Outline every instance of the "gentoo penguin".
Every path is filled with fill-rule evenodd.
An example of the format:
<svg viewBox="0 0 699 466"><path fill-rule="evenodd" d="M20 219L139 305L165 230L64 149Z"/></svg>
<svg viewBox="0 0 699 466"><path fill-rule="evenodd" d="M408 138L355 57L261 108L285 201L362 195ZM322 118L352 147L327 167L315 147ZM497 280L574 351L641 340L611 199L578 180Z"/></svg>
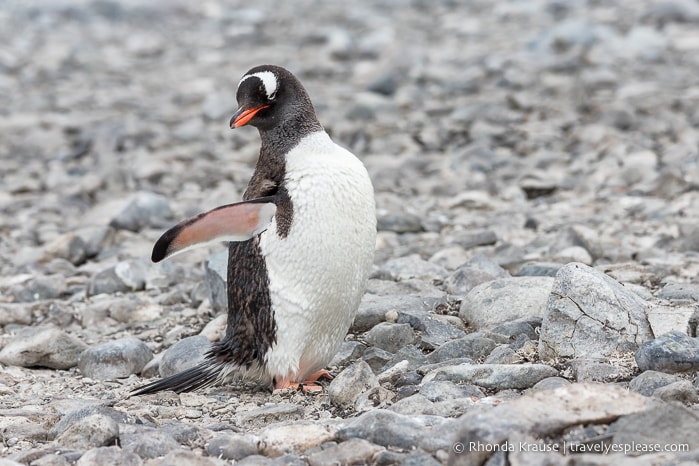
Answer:
<svg viewBox="0 0 699 466"><path fill-rule="evenodd" d="M228 312L225 336L211 347L203 362L192 368L137 389L134 394L140 395L168 389L179 393L226 382L236 377L260 382L281 389L312 383L326 373L324 369L338 349L355 317L373 261L376 236L376 217L373 187L364 165L350 152L334 143L319 122L307 92L292 73L278 66L264 65L249 70L238 83L237 96L239 107L229 122L232 129L250 124L258 129L261 140L259 159L241 202L223 206L184 221L164 233L154 246L152 260L157 262L186 249L215 241L230 241L227 280Z"/></svg>

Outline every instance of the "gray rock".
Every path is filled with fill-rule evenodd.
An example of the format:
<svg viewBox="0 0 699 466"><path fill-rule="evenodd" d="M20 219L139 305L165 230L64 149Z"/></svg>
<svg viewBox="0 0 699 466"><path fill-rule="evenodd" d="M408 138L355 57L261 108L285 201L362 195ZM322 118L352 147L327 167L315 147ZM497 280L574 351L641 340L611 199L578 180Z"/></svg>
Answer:
<svg viewBox="0 0 699 466"><path fill-rule="evenodd" d="M88 296L92 296L104 293L111 294L121 292L137 291L145 288L146 278L146 266L141 260L135 261L123 261L111 267L100 271L93 275L88 288Z"/></svg>
<svg viewBox="0 0 699 466"><path fill-rule="evenodd" d="M633 374L633 369L619 364L615 365L608 362L602 359L584 358L578 358L570 361L569 365L572 369L576 382L614 382L627 379Z"/></svg>
<svg viewBox="0 0 699 466"><path fill-rule="evenodd" d="M398 313L397 323L409 323L416 331L421 332L419 346L425 349L434 349L451 340L463 337L467 334L462 330L451 324L440 319L434 314L418 310L405 309L401 309Z"/></svg>
<svg viewBox="0 0 699 466"><path fill-rule="evenodd" d="M427 357L429 363L436 363L458 358L469 358L474 360L478 360L487 356L495 347L496 343L492 340L483 336L479 333L473 333L461 338L454 340L445 343Z"/></svg>
<svg viewBox="0 0 699 466"><path fill-rule="evenodd" d="M218 466L222 463L217 462L213 459L201 456L199 453L192 451L178 448L167 453L163 458L151 459L147 462L148 466Z"/></svg>
<svg viewBox="0 0 699 466"><path fill-rule="evenodd" d="M170 435L160 430L146 430L139 433L121 435L120 443L123 450L129 452L134 453L144 460L160 457L168 454L170 451L179 449L180 447L176 440Z"/></svg>
<svg viewBox="0 0 699 466"><path fill-rule="evenodd" d="M426 313L437 305L446 302L442 299L436 298L422 298L417 296L399 295L385 295L379 296L368 294L364 296L350 331L354 333L359 333L367 331L379 323L385 321L387 313L418 312Z"/></svg>
<svg viewBox="0 0 699 466"><path fill-rule="evenodd" d="M42 258L45 262L55 258L65 259L74 265L79 265L83 264L88 256L87 246L82 237L75 233L71 232L60 236L44 247Z"/></svg>
<svg viewBox="0 0 699 466"><path fill-rule="evenodd" d="M502 345L495 347L485 359L484 362L486 364L515 364L521 361L522 358L513 349L506 345Z"/></svg>
<svg viewBox="0 0 699 466"><path fill-rule="evenodd" d="M674 301L669 304L653 302L647 312L647 318L654 335L658 336L675 331L690 335L696 335L697 319L699 315L699 305L684 300L682 301Z"/></svg>
<svg viewBox="0 0 699 466"><path fill-rule="evenodd" d="M685 283L667 283L657 294L658 298L669 300L690 300L699 301L699 284Z"/></svg>
<svg viewBox="0 0 699 466"><path fill-rule="evenodd" d="M245 411L239 411L236 415L236 421L238 425L243 425L250 429L257 427L262 427L277 422L298 420L302 418L303 414L303 407L294 403L280 403L260 407Z"/></svg>
<svg viewBox="0 0 699 466"><path fill-rule="evenodd" d="M79 356L88 346L77 338L54 327L36 327L26 329L19 332L0 350L0 363L24 367L46 367L54 369L68 369L77 365Z"/></svg>
<svg viewBox="0 0 699 466"><path fill-rule="evenodd" d="M461 398L475 397L480 398L486 396L479 388L473 385L465 384L457 384L447 381L434 381L434 380L421 385L419 390L421 395L430 401L435 402Z"/></svg>
<svg viewBox="0 0 699 466"><path fill-rule="evenodd" d="M420 278L425 280L444 279L449 273L442 267L424 260L417 253L409 256L391 259L384 264L380 269L381 276L392 280L405 280L413 278Z"/></svg>
<svg viewBox="0 0 699 466"><path fill-rule="evenodd" d="M204 360L205 353L212 347L206 336L196 335L181 340L169 348L162 357L159 367L159 373L161 377L167 377L193 367Z"/></svg>
<svg viewBox="0 0 699 466"><path fill-rule="evenodd" d="M91 405L70 411L63 416L49 431L49 438L52 439L61 435L72 426L78 424L85 418L96 415L104 417L105 416L110 418L118 424L127 422L127 414L109 407L100 405Z"/></svg>
<svg viewBox="0 0 699 466"><path fill-rule="evenodd" d="M446 278L444 282L447 292L454 295L465 295L475 287L481 284L500 278L506 278L511 275L491 259L479 254L475 256L452 273Z"/></svg>
<svg viewBox="0 0 699 466"><path fill-rule="evenodd" d="M54 275L42 275L32 278L22 285L11 289L8 294L11 296L13 301L23 303L34 302L55 299L59 297L66 292L66 279L62 275L56 274Z"/></svg>
<svg viewBox="0 0 699 466"><path fill-rule="evenodd" d="M390 211L382 209L377 209L377 231L390 231L398 233L414 233L424 231L421 217L414 213Z"/></svg>
<svg viewBox="0 0 699 466"><path fill-rule="evenodd" d="M157 227L164 223L173 216L167 198L161 195L146 191L141 191L133 196L124 209L111 219L109 225L114 228L127 230L137 232L143 228L149 226Z"/></svg>
<svg viewBox="0 0 699 466"><path fill-rule="evenodd" d="M367 343L392 353L394 353L403 347L413 343L415 339L412 327L408 324L394 324L382 322L371 329L365 336Z"/></svg>
<svg viewBox="0 0 699 466"><path fill-rule="evenodd" d="M265 427L259 434L259 446L262 454L273 457L303 452L334 439L337 427L333 425L310 421L297 421L277 423ZM289 458L283 458L279 460L283 464L304 464L302 460Z"/></svg>
<svg viewBox="0 0 699 466"><path fill-rule="evenodd" d="M691 406L695 404L699 401L697 390L689 380L681 380L658 388L653 392L653 396L667 402L675 401L683 403Z"/></svg>
<svg viewBox="0 0 699 466"><path fill-rule="evenodd" d="M78 366L83 375L98 380L111 380L126 377L132 374L140 373L143 368L153 357L152 350L142 341L133 337L127 337L91 347L82 352L78 361Z"/></svg>
<svg viewBox="0 0 699 466"><path fill-rule="evenodd" d="M651 405L650 399L613 385L599 384L572 384L558 389L533 392L513 401L496 406L488 410L475 410L462 416L455 427L459 433L452 440L468 446L472 442L487 445L501 444L519 433L524 433L540 438L559 433L568 427L580 424L607 422L618 417L647 410ZM484 464L493 453L484 449L467 449L461 452L450 451L449 464L456 465Z"/></svg>
<svg viewBox="0 0 699 466"><path fill-rule="evenodd" d="M119 427L116 421L110 417L102 414L93 414L79 419L56 437L54 443L62 446L85 450L97 447L115 445L119 438Z"/></svg>
<svg viewBox="0 0 699 466"><path fill-rule="evenodd" d="M363 414L357 418L353 419L337 432L337 438L341 441L357 438L364 439L374 444L386 447L394 447L408 449L420 444L421 439L429 428L445 421L436 417L407 416L382 409L376 409Z"/></svg>
<svg viewBox="0 0 699 466"><path fill-rule="evenodd" d="M384 371L387 367L391 367L403 361L408 361L407 370L413 370L425 364L427 360L427 356L418 348L414 345L409 345L403 347L394 354L390 361L388 361L384 367Z"/></svg>
<svg viewBox="0 0 699 466"><path fill-rule="evenodd" d="M679 332L670 332L655 339L644 343L638 349L635 356L639 369L643 371L652 370L669 373L677 373L695 370L699 369L699 340L688 336Z"/></svg>
<svg viewBox="0 0 699 466"><path fill-rule="evenodd" d="M651 370L647 370L638 375L629 382L629 389L645 396L652 396L657 389L681 380L679 377L661 372Z"/></svg>
<svg viewBox="0 0 699 466"><path fill-rule="evenodd" d="M471 290L462 301L459 316L470 326L477 329L490 329L505 322L526 317L543 317L554 280L549 277L514 277L495 280L479 285Z"/></svg>
<svg viewBox="0 0 699 466"><path fill-rule="evenodd" d="M395 355L379 348L374 347L370 347L362 354L362 359L371 369L374 373L378 373L385 367L391 364L395 357Z"/></svg>
<svg viewBox="0 0 699 466"><path fill-rule="evenodd" d="M642 412L629 413L621 417L609 427L608 433L612 434L612 445L651 445L660 444L661 446L683 444L689 444L689 450L699 449L699 418L694 411L674 404L669 404L662 403Z"/></svg>
<svg viewBox="0 0 699 466"><path fill-rule="evenodd" d="M564 386L572 384L567 379L560 377L548 377L541 380L534 385L529 391L532 392L555 389Z"/></svg>
<svg viewBox="0 0 699 466"><path fill-rule="evenodd" d="M386 449L361 438L353 438L346 441L308 456L308 461L311 466L325 466L331 464L372 464L376 455Z"/></svg>
<svg viewBox="0 0 699 466"><path fill-rule="evenodd" d="M228 250L223 250L211 254L205 264L205 272L206 280L209 290L209 298L213 309L219 312L223 312L227 311L227 279L228 257Z"/></svg>
<svg viewBox="0 0 699 466"><path fill-rule="evenodd" d="M211 120L219 120L226 116L230 117L237 107L236 101L234 95L230 92L218 92L209 94L204 101L202 111L205 117Z"/></svg>
<svg viewBox="0 0 699 466"><path fill-rule="evenodd" d="M378 381L371 368L366 362L360 360L347 368L335 377L328 387L328 395L332 404L345 408L355 407L353 406L362 393L371 388L380 386Z"/></svg>
<svg viewBox="0 0 699 466"><path fill-rule="evenodd" d="M524 389L529 388L544 378L558 376L558 371L550 366L541 364L502 365L490 364L477 364L470 365L465 364L453 366L447 366L436 369L426 374L422 381L423 385L433 380L438 381L449 381L457 383L467 383L476 385L480 387L502 390L507 389Z"/></svg>
<svg viewBox="0 0 699 466"><path fill-rule="evenodd" d="M15 324L27 325L31 324L33 318L32 313L33 305L30 305L22 303L0 303L0 326L5 326Z"/></svg>
<svg viewBox="0 0 699 466"><path fill-rule="evenodd" d="M563 267L558 273L548 302L539 340L539 354L542 359L587 357L602 358L636 350L641 343L652 338L652 332L646 318L647 303L611 278L585 265L578 263L570 263Z"/></svg>
<svg viewBox="0 0 699 466"><path fill-rule="evenodd" d="M220 434L209 440L206 449L207 454L214 457L231 460L239 460L258 453L257 441L245 435L236 435Z"/></svg>
<svg viewBox="0 0 699 466"><path fill-rule="evenodd" d="M555 262L536 262L523 265L519 270L516 276L534 276L555 277L557 273L564 264Z"/></svg>
<svg viewBox="0 0 699 466"><path fill-rule="evenodd" d="M119 446L105 446L91 449L83 454L77 462L75 466L140 466L144 463L139 456L133 453L123 451Z"/></svg>
<svg viewBox="0 0 699 466"><path fill-rule="evenodd" d="M361 357L366 347L358 341L343 341L335 355L328 365L330 367L344 366L353 361Z"/></svg>
<svg viewBox="0 0 699 466"><path fill-rule="evenodd" d="M519 319L504 323L492 328L490 332L508 336L511 340L516 340L520 335L524 334L531 340L538 340L538 336L537 329L540 329L542 319L537 317L529 318Z"/></svg>

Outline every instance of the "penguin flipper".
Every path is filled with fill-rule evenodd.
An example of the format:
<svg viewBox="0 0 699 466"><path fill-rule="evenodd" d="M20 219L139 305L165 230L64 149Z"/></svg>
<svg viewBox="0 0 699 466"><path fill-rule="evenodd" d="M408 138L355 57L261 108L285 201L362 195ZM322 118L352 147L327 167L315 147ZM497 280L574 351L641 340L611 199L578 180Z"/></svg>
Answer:
<svg viewBox="0 0 699 466"><path fill-rule="evenodd" d="M213 385L217 380L219 373L212 365L210 361L204 361L196 366L173 375L156 381L133 390L129 396L135 396L154 393L165 390L171 390L177 393L187 392Z"/></svg>
<svg viewBox="0 0 699 466"><path fill-rule="evenodd" d="M272 197L264 197L247 201L222 206L183 221L166 231L155 243L151 258L153 262L158 262L173 255L195 247L203 246L210 243L225 241L245 241L250 239L266 230L276 212L276 206Z"/></svg>

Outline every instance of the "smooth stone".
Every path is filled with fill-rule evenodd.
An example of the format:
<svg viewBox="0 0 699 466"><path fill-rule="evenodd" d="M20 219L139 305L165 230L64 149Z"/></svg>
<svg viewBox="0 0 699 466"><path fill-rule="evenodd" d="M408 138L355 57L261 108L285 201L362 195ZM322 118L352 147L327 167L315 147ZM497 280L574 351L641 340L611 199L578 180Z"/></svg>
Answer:
<svg viewBox="0 0 699 466"><path fill-rule="evenodd" d="M120 437L121 448L128 452L134 453L144 460L160 457L168 454L173 450L181 449L179 443L170 435L160 430L148 430L135 434L127 434Z"/></svg>
<svg viewBox="0 0 699 466"><path fill-rule="evenodd" d="M301 422L283 423L279 423L271 425L263 429L259 434L259 448L262 454L268 456L277 457L285 454L302 452L306 450L317 446L334 438L337 427L331 426L309 421L299 421Z"/></svg>
<svg viewBox="0 0 699 466"><path fill-rule="evenodd" d="M486 396L477 386L466 384L457 384L447 381L434 381L434 380L421 385L418 392L431 402L437 402L455 399L473 397L482 398Z"/></svg>
<svg viewBox="0 0 699 466"><path fill-rule="evenodd" d="M370 347L362 354L362 361L368 364L371 369L374 373L379 373L395 359L395 355L391 353L376 347Z"/></svg>
<svg viewBox="0 0 699 466"><path fill-rule="evenodd" d="M453 295L465 295L475 287L484 283L497 279L510 277L509 273L494 261L480 254L478 254L462 265L447 277L444 282L447 292Z"/></svg>
<svg viewBox="0 0 699 466"><path fill-rule="evenodd" d="M422 385L433 380L438 381L449 381L457 383L468 383L482 387L500 390L509 389L524 389L529 388L544 378L558 376L558 371L550 366L542 364L523 364L517 365L475 364L471 365L465 364L454 366L448 366L436 369L426 374L422 381Z"/></svg>
<svg viewBox="0 0 699 466"><path fill-rule="evenodd" d="M49 438L55 438L61 435L72 426L80 423L82 419L96 415L109 417L118 424L127 423L128 417L126 413L119 411L107 406L97 405L91 405L75 409L68 412L49 430Z"/></svg>
<svg viewBox="0 0 699 466"><path fill-rule="evenodd" d="M436 363L463 357L477 360L484 358L495 348L496 344L493 340L485 337L478 333L473 333L458 339L452 340L443 344L427 357L428 363Z"/></svg>
<svg viewBox="0 0 699 466"><path fill-rule="evenodd" d="M652 339L652 333L646 315L648 304L634 293L608 276L583 264L571 263L563 267L557 275L548 301L539 339L539 356L545 360L560 358L606 358L622 353L636 351L642 342Z"/></svg>
<svg viewBox="0 0 699 466"><path fill-rule="evenodd" d="M28 325L32 323L33 317L33 305L22 303L0 303L0 326L4 326L13 324Z"/></svg>
<svg viewBox="0 0 699 466"><path fill-rule="evenodd" d="M346 441L308 456L308 461L311 466L324 466L332 464L340 464L344 465L357 464L372 464L377 455L386 449L361 438L353 438Z"/></svg>
<svg viewBox="0 0 699 466"><path fill-rule="evenodd" d="M258 454L257 442L251 437L244 435L239 435L219 434L207 442L206 451L209 456L215 457L228 460L240 460L248 456Z"/></svg>
<svg viewBox="0 0 699 466"><path fill-rule="evenodd" d="M405 346L413 343L415 339L415 335L412 328L409 324L394 324L382 322L372 328L365 336L366 341L371 345L387 351L393 353Z"/></svg>
<svg viewBox="0 0 699 466"><path fill-rule="evenodd" d="M495 347L485 359L484 362L486 364L514 364L518 363L522 359L513 349L506 345L502 345Z"/></svg>
<svg viewBox="0 0 699 466"><path fill-rule="evenodd" d="M211 344L205 336L199 335L187 337L174 344L164 354L159 365L159 373L161 377L168 377L185 370L191 368L204 361L206 352L211 348Z"/></svg>
<svg viewBox="0 0 699 466"><path fill-rule="evenodd" d="M46 367L54 369L68 369L77 365L80 354L87 348L86 344L77 338L54 327L33 327L18 332L0 351L0 361L4 364L25 367Z"/></svg>
<svg viewBox="0 0 699 466"><path fill-rule="evenodd" d="M451 439L453 443L458 442L464 445L475 443L495 445L504 443L515 435L524 433L539 438L556 435L571 426L607 422L618 417L647 410L653 404L650 399L613 385L605 384L580 384L576 383L550 390L532 392L512 401L498 405L490 409L470 412L459 418L455 427L458 434ZM483 449L467 449L460 452L450 451L449 464L458 466L485 464L494 452Z"/></svg>
<svg viewBox="0 0 699 466"><path fill-rule="evenodd" d="M107 446L117 444L119 437L119 427L117 422L111 417L101 414L93 414L79 419L56 437L54 441L56 445L85 450L97 447Z"/></svg>
<svg viewBox="0 0 699 466"><path fill-rule="evenodd" d="M659 405L651 406L642 412L630 413L621 417L609 426L608 433L612 434L612 445L652 445L659 444L663 446L667 445L688 444L690 451L699 448L699 418L695 411L672 403L664 403Z"/></svg>
<svg viewBox="0 0 699 466"><path fill-rule="evenodd" d="M122 261L111 267L101 270L93 275L88 286L87 295L92 296L102 294L127 293L125 292L144 290L146 281L146 265L141 260L132 260L130 261Z"/></svg>
<svg viewBox="0 0 699 466"><path fill-rule="evenodd" d="M417 254L388 260L380 269L381 276L396 281L418 278L426 280L445 278L448 274L447 270L440 266L424 260Z"/></svg>
<svg viewBox="0 0 699 466"><path fill-rule="evenodd" d="M556 377L548 377L541 380L534 385L530 390L530 392L540 391L547 390L552 390L561 387L566 386L571 384L570 381L562 377L554 376Z"/></svg>
<svg viewBox="0 0 699 466"><path fill-rule="evenodd" d="M425 364L427 360L427 356L415 345L409 345L398 350L383 368L384 371L390 367L392 367L397 364L406 361L407 363L406 370L413 370Z"/></svg>
<svg viewBox="0 0 699 466"><path fill-rule="evenodd" d="M647 370L632 379L629 383L629 389L645 396L652 396L656 390L664 386L677 382L681 380L678 376L652 370Z"/></svg>
<svg viewBox="0 0 699 466"><path fill-rule="evenodd" d="M97 448L93 448L85 452L76 463L76 466L140 466L144 463L139 456L133 453L124 451L119 446L104 446Z"/></svg>
<svg viewBox="0 0 699 466"><path fill-rule="evenodd" d="M20 303L28 303L49 300L59 298L67 289L65 276L58 274L52 275L39 275L32 278L23 284L10 290L8 294L12 297L12 301Z"/></svg>
<svg viewBox="0 0 699 466"><path fill-rule="evenodd" d="M554 280L549 277L512 277L487 282L477 286L468 293L462 302L459 315L468 325L478 330L483 329L490 329L506 322L525 317L543 317Z"/></svg>
<svg viewBox="0 0 699 466"><path fill-rule="evenodd" d="M83 264L88 256L87 245L81 236L74 232L70 232L59 236L50 243L45 246L43 251L42 258L45 262L55 258L65 259L75 266Z"/></svg>
<svg viewBox="0 0 699 466"><path fill-rule="evenodd" d="M205 277L209 292L209 300L214 310L218 312L223 312L227 311L227 304L228 300L227 293L228 249L216 252L210 255L205 263Z"/></svg>
<svg viewBox="0 0 699 466"><path fill-rule="evenodd" d="M356 418L349 420L336 434L338 440L343 441L353 438L362 438L374 444L389 448L394 447L406 449L410 449L420 444L420 441L431 427L441 424L445 420L432 416L407 416L383 409L376 409L367 412Z"/></svg>
<svg viewBox="0 0 699 466"><path fill-rule="evenodd" d="M692 371L699 369L699 339L687 336L688 335L675 331L660 336L654 340L648 341L641 345L635 355L636 362L640 370L644 371L651 370L668 373L678 373Z"/></svg>
<svg viewBox="0 0 699 466"><path fill-rule="evenodd" d="M112 380L127 377L132 374L140 373L146 363L153 358L153 354L149 347L142 341L133 337L127 337L91 347L82 352L78 361L78 367L85 376L98 380Z"/></svg>
<svg viewBox="0 0 699 466"><path fill-rule="evenodd" d="M424 231L424 228L422 224L422 218L416 214L411 213L390 211L382 209L377 209L377 231L390 231L398 233L416 233Z"/></svg>
<svg viewBox="0 0 699 466"><path fill-rule="evenodd" d="M328 393L331 403L337 406L344 408L354 407L357 400L362 393L374 387L378 387L379 383L377 378L369 365L364 360L359 360L344 370L334 378L328 387Z"/></svg>
<svg viewBox="0 0 699 466"><path fill-rule="evenodd" d="M167 220L173 216L167 198L158 194L146 191L142 191L134 194L125 208L110 220L109 225L114 228L127 230L137 232L146 226L158 227L165 224Z"/></svg>
<svg viewBox="0 0 699 466"><path fill-rule="evenodd" d="M654 391L652 396L667 402L676 401L691 406L696 404L699 400L697 390L691 382L687 380L681 380L658 388Z"/></svg>
<svg viewBox="0 0 699 466"><path fill-rule="evenodd" d="M699 302L699 284L687 283L668 283L658 292L657 297L661 299L672 300L691 300Z"/></svg>

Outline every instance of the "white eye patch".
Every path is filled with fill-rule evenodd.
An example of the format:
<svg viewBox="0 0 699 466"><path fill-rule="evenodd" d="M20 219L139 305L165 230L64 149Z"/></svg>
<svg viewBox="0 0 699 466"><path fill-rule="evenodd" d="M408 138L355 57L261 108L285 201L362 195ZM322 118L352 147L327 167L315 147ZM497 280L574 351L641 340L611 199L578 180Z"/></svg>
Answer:
<svg viewBox="0 0 699 466"><path fill-rule="evenodd" d="M278 82L276 77L274 73L270 71L260 71L262 72L253 73L245 76L239 81L238 89L242 83L249 78L255 77L261 80L266 94L268 99L273 99L276 95L278 87Z"/></svg>

